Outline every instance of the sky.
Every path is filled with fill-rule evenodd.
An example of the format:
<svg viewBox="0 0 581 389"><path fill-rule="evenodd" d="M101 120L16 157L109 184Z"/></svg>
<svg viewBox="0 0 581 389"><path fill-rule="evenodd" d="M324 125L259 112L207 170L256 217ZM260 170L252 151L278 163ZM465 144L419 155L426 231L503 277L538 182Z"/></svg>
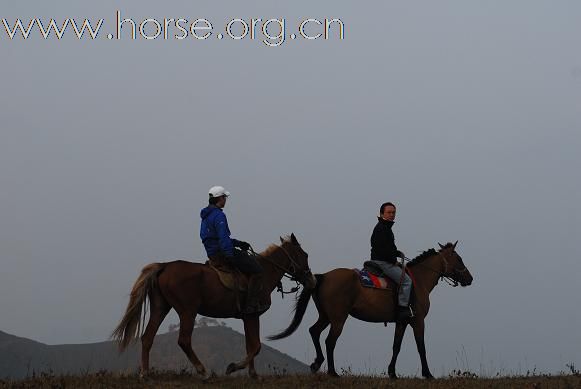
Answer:
<svg viewBox="0 0 581 389"><path fill-rule="evenodd" d="M433 290L431 310L426 320L426 347L432 373L442 376L457 368L485 375L567 370L566 364L581 365L578 300L581 271L581 215L579 174L581 137L581 6L578 1L374 1L352 3L296 1L283 4L257 0L196 3L189 1L12 2L0 8L0 17L12 25L18 17L27 25L30 20L103 19L103 32L95 39L73 37L71 28L63 39L41 37L36 25L28 39L9 37L3 24L0 30L0 330L50 344L105 341L124 313L131 287L142 267L151 262L179 259L206 260L199 236L199 210L206 205L208 188L222 184L232 193L225 209L233 235L261 250L293 231L309 254L310 266L317 274L339 267L358 268L369 255L369 240L381 202L392 201L399 207L394 230L398 247L410 257L444 242L460 240L457 249L475 279L471 287L454 289L442 283ZM391 356L393 327L349 319L336 347L336 368L363 373L383 373ZM120 40L106 36L115 33L116 12L139 23L149 18L209 19L215 27L209 39L131 39L124 26ZM293 299L273 295L273 306L261 319L263 341L309 364L315 354L307 329L317 318L312 302L299 330L288 339L270 343L263 339L290 323ZM268 47L259 39L217 39L229 19L285 18L287 39L277 47ZM340 18L344 25L343 41L332 28L329 40L290 39L302 20ZM401 374L420 375L419 360L411 331L406 334L397 368ZM172 313L162 325L161 332L178 319ZM227 320L228 325L242 331L241 321ZM320 27L310 23L310 37Z"/></svg>

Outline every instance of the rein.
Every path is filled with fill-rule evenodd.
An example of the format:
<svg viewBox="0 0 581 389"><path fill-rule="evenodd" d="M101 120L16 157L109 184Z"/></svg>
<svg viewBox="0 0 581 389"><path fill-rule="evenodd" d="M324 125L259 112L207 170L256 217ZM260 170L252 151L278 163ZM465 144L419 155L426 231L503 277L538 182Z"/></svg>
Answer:
<svg viewBox="0 0 581 389"><path fill-rule="evenodd" d="M277 287L277 292L280 292L283 299L285 294L297 293L300 288L300 284L297 278L294 274L298 266L297 262L293 259L286 249L280 245L279 248L281 248L286 255L292 265L288 268L285 268L273 260L268 257L263 256L255 252L251 246L250 251L255 255L260 258L264 259L279 269L283 272L282 276L296 283L296 286L287 291L284 291L282 283L282 280L278 282ZM311 270L307 268L304 272L305 274Z"/></svg>

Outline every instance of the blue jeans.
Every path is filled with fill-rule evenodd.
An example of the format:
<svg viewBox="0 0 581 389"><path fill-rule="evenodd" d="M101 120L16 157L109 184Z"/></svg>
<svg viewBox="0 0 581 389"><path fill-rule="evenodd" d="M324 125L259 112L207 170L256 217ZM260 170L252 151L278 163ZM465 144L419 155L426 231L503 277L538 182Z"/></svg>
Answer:
<svg viewBox="0 0 581 389"><path fill-rule="evenodd" d="M398 305L408 307L411 291L412 285L412 281L408 274L404 275L402 280L402 273L403 269L395 264L390 263L383 261L371 261L375 264L380 268L384 274L396 283L396 285L400 285L398 297ZM401 279L401 285L399 284Z"/></svg>

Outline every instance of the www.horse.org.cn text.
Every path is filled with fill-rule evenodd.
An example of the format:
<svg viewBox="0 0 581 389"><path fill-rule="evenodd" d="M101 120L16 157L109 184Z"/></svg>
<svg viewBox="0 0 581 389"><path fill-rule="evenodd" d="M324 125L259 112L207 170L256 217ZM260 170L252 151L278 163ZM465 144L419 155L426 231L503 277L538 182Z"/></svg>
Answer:
<svg viewBox="0 0 581 389"><path fill-rule="evenodd" d="M105 19L86 19L65 18L64 20L35 18L10 20L2 18L4 34L0 34L0 39L27 40L33 37L59 40L68 36L79 39L95 40L100 38L111 40L175 40L180 41L189 40L206 41L211 39L218 40L256 40L270 47L279 47L288 40L345 40L345 25L340 18L307 18L294 22L288 22L286 18L233 18L223 23L222 28L208 19L204 18L189 19L185 18L146 18L141 20L125 17L120 11L116 11L115 23L108 24Z"/></svg>

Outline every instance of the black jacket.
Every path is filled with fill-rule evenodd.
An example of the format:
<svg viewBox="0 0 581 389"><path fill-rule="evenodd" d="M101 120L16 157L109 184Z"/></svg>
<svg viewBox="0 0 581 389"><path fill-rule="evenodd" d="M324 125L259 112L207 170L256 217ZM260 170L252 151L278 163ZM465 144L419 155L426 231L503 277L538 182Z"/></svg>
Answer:
<svg viewBox="0 0 581 389"><path fill-rule="evenodd" d="M394 222L385 220L379 217L378 218L378 222L373 231L371 238L371 260L384 261L391 263L395 263L400 252L398 250L395 244L394 233L393 235L392 228Z"/></svg>

